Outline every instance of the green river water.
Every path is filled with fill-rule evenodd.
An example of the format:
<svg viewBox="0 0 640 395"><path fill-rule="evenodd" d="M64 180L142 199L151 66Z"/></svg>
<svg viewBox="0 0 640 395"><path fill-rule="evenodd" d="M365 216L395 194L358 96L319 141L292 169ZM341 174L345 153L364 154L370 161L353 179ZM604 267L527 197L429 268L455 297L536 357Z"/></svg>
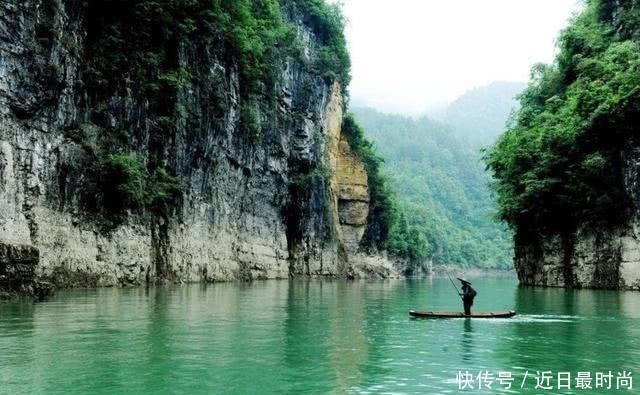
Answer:
<svg viewBox="0 0 640 395"><path fill-rule="evenodd" d="M518 288L515 278L472 279L479 293L473 310L518 310L518 316L509 320L425 320L408 318L409 309L460 310L461 306L448 279L435 279L367 282L325 281L271 281L243 284L193 285L175 288L63 290L47 302L11 301L0 302L0 394L394 394L479 393L477 380L473 390L460 388L457 373L489 372L496 378L487 393L634 393L640 386L640 293L604 291ZM595 387L596 372L613 373L612 389L575 389L577 372L590 372ZM632 390L616 390L617 373L624 371L639 375ZM537 372L553 371L552 390L535 389ZM571 389L557 389L557 372L571 373ZM498 372L511 372L514 381L510 390L497 382ZM520 388L527 371L524 388Z"/></svg>

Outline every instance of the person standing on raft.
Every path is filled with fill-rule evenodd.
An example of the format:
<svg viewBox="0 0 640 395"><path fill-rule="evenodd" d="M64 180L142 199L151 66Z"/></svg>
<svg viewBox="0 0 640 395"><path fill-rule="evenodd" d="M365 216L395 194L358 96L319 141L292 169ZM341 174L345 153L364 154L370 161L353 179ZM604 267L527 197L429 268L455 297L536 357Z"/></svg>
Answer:
<svg viewBox="0 0 640 395"><path fill-rule="evenodd" d="M473 301L477 293L471 286L471 282L461 278L457 278L462 284L462 293L458 294L462 297L464 307L464 311L465 315L471 315L471 308L473 304Z"/></svg>

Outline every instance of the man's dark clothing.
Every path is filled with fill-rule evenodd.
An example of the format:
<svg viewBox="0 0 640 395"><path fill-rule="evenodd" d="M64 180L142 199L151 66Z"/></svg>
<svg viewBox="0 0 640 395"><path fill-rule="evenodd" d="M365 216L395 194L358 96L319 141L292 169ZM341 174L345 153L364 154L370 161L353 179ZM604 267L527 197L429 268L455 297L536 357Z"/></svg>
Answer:
<svg viewBox="0 0 640 395"><path fill-rule="evenodd" d="M468 283L463 283L462 290L462 294L461 294L463 301L465 315L471 315L471 306L473 305L473 301L477 293Z"/></svg>

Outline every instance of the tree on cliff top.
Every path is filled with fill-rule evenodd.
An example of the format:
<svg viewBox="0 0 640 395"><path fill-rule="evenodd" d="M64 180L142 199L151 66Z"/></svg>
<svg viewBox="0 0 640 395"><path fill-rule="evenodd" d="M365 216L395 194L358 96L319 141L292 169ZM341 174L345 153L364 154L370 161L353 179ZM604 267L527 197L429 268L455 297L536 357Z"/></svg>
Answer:
<svg viewBox="0 0 640 395"><path fill-rule="evenodd" d="M640 9L627 3L610 0L588 0L585 8L559 36L559 52L553 64L534 66L529 87L520 97L521 108L512 124L495 145L485 153L486 162L497 178L494 187L498 197L499 208L498 217L510 225L522 236L540 233L572 232L579 225L623 222L630 206L624 187L622 171L622 150L634 135L640 115Z"/></svg>

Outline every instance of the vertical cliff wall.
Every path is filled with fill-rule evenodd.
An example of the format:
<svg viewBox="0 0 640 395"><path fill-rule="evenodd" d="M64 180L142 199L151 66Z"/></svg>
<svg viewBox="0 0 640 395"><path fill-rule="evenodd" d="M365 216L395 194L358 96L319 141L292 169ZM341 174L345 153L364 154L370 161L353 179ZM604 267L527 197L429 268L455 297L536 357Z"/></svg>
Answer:
<svg viewBox="0 0 640 395"><path fill-rule="evenodd" d="M365 168L341 138L343 92L335 77L320 74L310 66L319 60L321 41L297 8L284 12L300 46L300 57L287 56L267 70L273 74L274 97L248 100L240 66L212 33L209 41L199 39L198 22L185 17L178 32L165 33L153 15L148 25L141 22L126 36L120 23L134 7L128 2L108 6L123 11L111 21L82 1L31 0L0 2L0 242L3 246L27 246L38 251L37 276L61 286L96 286L137 284L160 281L205 281L280 278L299 275L350 276L366 273L354 269L354 256L365 228L368 198ZM141 84L150 72L130 73L126 66L137 59L160 69L163 73ZM126 67L117 68L99 57L102 51L114 51L109 46L130 49L111 60ZM119 36L105 35L117 26ZM170 45L162 39L173 33ZM152 11L134 8L143 15Z"/></svg>
<svg viewBox="0 0 640 395"><path fill-rule="evenodd" d="M368 176L362 161L352 150L346 138L342 133L342 113L337 109L342 107L340 102L336 100L333 113L337 116L328 123L327 128L329 132L329 161L332 171L330 175L330 184L333 206L337 208L336 213L338 217L334 219L339 225L337 229L339 237L348 253L352 255L358 252L361 241L365 233L369 211L369 203ZM338 92L334 92L334 97L339 98Z"/></svg>
<svg viewBox="0 0 640 395"><path fill-rule="evenodd" d="M520 282L525 285L532 285L560 287L595 288L640 290L640 199L640 186L639 182L640 168L640 147L631 141L618 153L623 160L624 187L632 205L623 223L605 226L581 225L575 231L544 236L516 237L515 264Z"/></svg>

